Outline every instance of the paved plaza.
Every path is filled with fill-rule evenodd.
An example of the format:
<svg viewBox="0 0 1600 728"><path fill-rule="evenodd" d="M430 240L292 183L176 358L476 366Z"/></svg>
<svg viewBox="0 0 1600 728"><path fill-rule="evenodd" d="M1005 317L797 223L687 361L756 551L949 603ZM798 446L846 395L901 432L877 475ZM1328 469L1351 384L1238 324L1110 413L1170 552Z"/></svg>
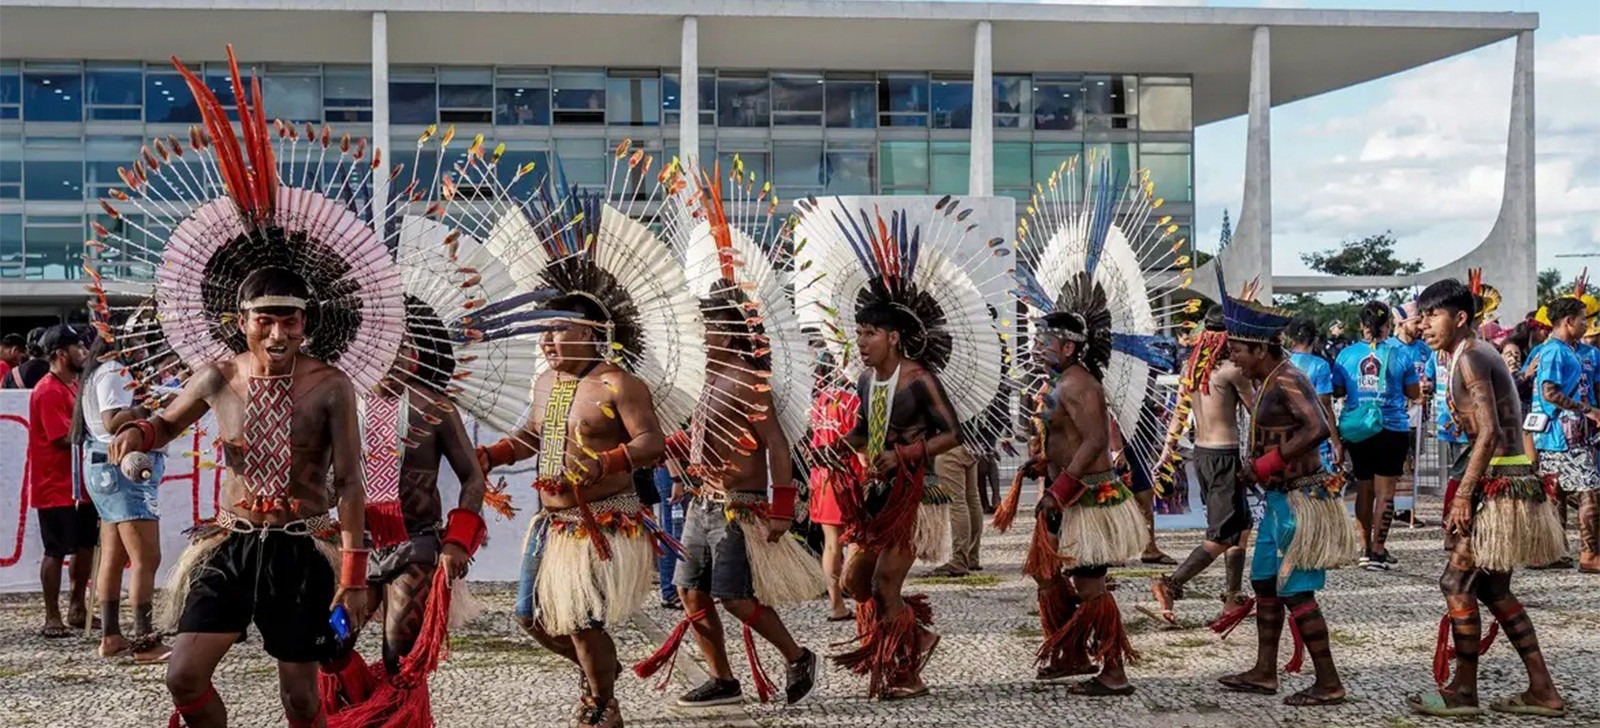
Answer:
<svg viewBox="0 0 1600 728"><path fill-rule="evenodd" d="M1333 648L1352 699L1338 707L1290 709L1274 698L1225 693L1214 684L1218 675L1247 668L1253 658L1254 627L1248 622L1223 642L1201 625L1216 612L1222 581L1220 563L1190 585L1189 598L1178 604L1186 630L1162 631L1133 607L1150 602L1145 587L1150 568L1121 568L1119 598L1143 661L1129 669L1138 691L1133 697L1089 699L1069 696L1064 685L1034 682L1032 656L1040 642L1032 584L1019 574L1025 537L989 534L984 546L985 572L960 580L917 579L913 588L929 592L943 641L925 676L933 693L901 704L866 701L864 681L830 667L810 700L789 708L753 703L692 713L670 707L674 696L705 677L687 645L665 693L628 674L619 686L628 725L643 727L809 727L930 726L1008 728L1109 724L1119 726L1242 726L1419 728L1447 723L1411 715L1404 696L1432 687L1430 669L1436 628L1444 607L1435 582L1443 563L1437 528L1397 528L1391 548L1401 561L1400 571L1384 574L1348 569L1333 573L1321 601L1331 623ZM91 640L48 641L36 635L42 612L34 595L12 595L0 602L0 715L11 725L111 728L165 726L170 709L161 668L99 660ZM554 727L566 725L577 688L576 671L520 634L509 617L510 585L478 585L474 590L491 610L455 637L451 658L433 679L434 708L440 728ZM1490 715L1474 724L1503 726L1598 726L1600 714L1600 578L1569 571L1519 573L1517 584L1572 713L1560 721ZM226 658L216 681L235 726L282 726L273 668L253 638ZM849 623L826 623L823 602L787 610L784 617L803 642L822 654L854 633ZM1483 659L1481 684L1486 702L1525 687L1525 676L1510 644L1500 639ZM653 608L633 625L616 631L620 650L629 664L647 654L681 614ZM1179 557L1195 545L1199 532L1162 532L1162 548ZM1309 685L1309 674L1285 677L1280 696ZM781 661L769 647L762 660L781 684ZM735 629L729 630L736 671L745 668ZM370 628L362 652L377 654ZM1290 654L1286 629L1282 656Z"/></svg>

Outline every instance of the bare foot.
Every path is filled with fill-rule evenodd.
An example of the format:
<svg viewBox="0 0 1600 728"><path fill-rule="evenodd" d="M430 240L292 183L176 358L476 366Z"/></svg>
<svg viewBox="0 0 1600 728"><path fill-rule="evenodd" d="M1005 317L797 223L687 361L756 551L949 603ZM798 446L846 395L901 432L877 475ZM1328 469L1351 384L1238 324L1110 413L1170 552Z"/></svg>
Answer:
<svg viewBox="0 0 1600 728"><path fill-rule="evenodd" d="M131 645L130 641L120 635L102 637L98 652L99 656L103 658L113 658L125 656L129 652Z"/></svg>

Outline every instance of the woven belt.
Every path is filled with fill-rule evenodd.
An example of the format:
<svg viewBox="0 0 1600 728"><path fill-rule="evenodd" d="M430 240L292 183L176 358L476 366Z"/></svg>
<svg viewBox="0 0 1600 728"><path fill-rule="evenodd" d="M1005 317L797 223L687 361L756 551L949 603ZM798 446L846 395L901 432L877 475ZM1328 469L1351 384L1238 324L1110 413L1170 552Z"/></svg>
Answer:
<svg viewBox="0 0 1600 728"><path fill-rule="evenodd" d="M706 488L703 488L696 493L696 503L703 509L709 512L723 509L729 506L750 506L769 502L765 492L746 491L736 491L730 492Z"/></svg>
<svg viewBox="0 0 1600 728"><path fill-rule="evenodd" d="M282 524L271 525L254 523L238 517L230 511L223 510L218 512L215 522L218 527L234 533L247 534L258 534L264 537L271 533L280 533L299 536L310 536L338 529L337 521L325 514L319 515Z"/></svg>
<svg viewBox="0 0 1600 728"><path fill-rule="evenodd" d="M595 514L611 512L633 515L644 508L637 494L633 492L625 492L588 504L590 511ZM582 521L582 516L580 511L576 506L557 510L547 510L548 516L551 520L562 522L574 523Z"/></svg>

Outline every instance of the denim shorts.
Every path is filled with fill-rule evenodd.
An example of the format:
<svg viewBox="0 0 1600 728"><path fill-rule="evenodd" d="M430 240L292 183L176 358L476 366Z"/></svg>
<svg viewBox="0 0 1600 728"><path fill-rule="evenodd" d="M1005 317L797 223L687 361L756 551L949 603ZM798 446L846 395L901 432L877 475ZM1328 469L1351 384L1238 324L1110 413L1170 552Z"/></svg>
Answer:
<svg viewBox="0 0 1600 728"><path fill-rule="evenodd" d="M130 480L122 473L118 464L109 462L103 445L91 444L84 446L82 468L84 488L103 522L108 523L141 520L158 520L158 488L164 474L165 454L151 452L152 476L144 482Z"/></svg>

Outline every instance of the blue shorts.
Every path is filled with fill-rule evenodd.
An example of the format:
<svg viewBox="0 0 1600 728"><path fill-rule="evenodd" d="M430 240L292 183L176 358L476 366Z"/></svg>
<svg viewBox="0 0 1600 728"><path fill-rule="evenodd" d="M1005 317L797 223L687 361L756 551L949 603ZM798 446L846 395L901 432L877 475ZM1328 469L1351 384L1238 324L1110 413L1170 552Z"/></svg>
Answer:
<svg viewBox="0 0 1600 728"><path fill-rule="evenodd" d="M82 469L84 488L103 522L112 523L141 520L159 520L158 488L164 474L165 454L151 452L152 476L146 481L134 481L124 476L118 464L109 462L103 444L85 444L83 451Z"/></svg>
<svg viewBox="0 0 1600 728"><path fill-rule="evenodd" d="M1297 526L1285 492L1266 491L1263 516L1258 527L1252 560L1250 577L1252 581L1278 581L1279 571L1283 564L1283 553L1287 551L1295 536ZM1284 596L1316 591L1325 587L1326 571L1319 569L1295 569L1277 587L1277 595Z"/></svg>
<svg viewBox="0 0 1600 728"><path fill-rule="evenodd" d="M534 619L537 615L536 583L542 564L545 540L549 537L549 520L539 518L542 513L535 516L525 541L523 557L519 571L519 579L514 607L514 614L521 619Z"/></svg>

